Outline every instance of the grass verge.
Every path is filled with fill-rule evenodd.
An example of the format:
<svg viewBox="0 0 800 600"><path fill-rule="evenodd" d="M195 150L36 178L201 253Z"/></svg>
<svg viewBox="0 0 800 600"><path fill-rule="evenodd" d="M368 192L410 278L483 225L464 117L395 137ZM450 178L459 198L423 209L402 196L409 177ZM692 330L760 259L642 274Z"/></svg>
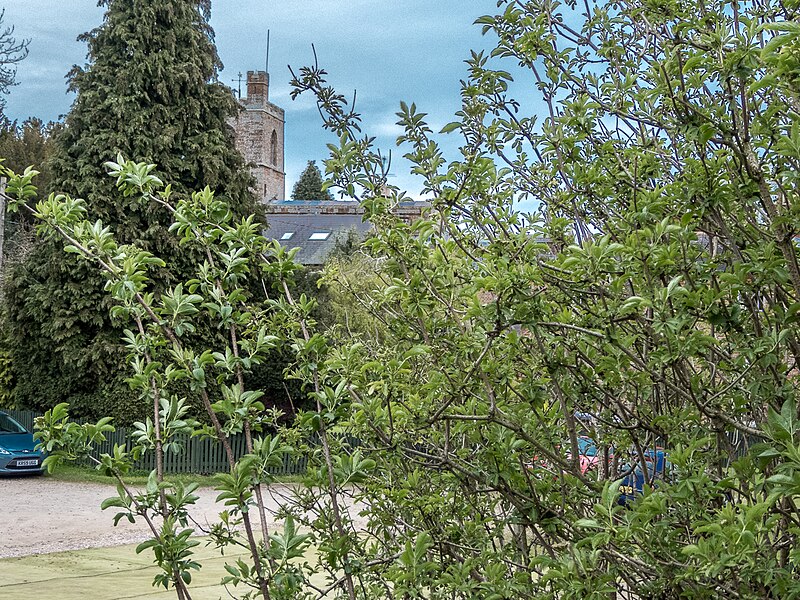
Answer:
<svg viewBox="0 0 800 600"><path fill-rule="evenodd" d="M88 483L115 484L115 479L104 474L89 466L69 464L59 466L54 473L45 476L61 481ZM203 487L211 487L215 486L214 475L202 475L190 473L181 473L177 474L166 474L165 479L170 482L180 482L185 485L189 483L196 483ZM149 475L148 471L132 471L123 478L128 484L141 486L146 484ZM279 483L299 483L303 478L298 475L285 475L283 476L276 476L275 481Z"/></svg>

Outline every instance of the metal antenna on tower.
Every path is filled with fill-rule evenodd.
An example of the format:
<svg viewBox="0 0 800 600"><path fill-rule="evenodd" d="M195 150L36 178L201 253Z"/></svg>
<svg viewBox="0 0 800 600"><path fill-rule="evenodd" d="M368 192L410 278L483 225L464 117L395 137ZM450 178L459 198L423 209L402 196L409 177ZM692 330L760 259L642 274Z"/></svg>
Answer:
<svg viewBox="0 0 800 600"><path fill-rule="evenodd" d="M235 82L238 82L237 95L238 98L241 99L241 84L243 80L243 76L242 72L238 72L238 80L236 79L232 80Z"/></svg>
<svg viewBox="0 0 800 600"><path fill-rule="evenodd" d="M269 71L269 61L270 39L270 31L268 28L267 34L266 47L266 52L265 71L268 75Z"/></svg>

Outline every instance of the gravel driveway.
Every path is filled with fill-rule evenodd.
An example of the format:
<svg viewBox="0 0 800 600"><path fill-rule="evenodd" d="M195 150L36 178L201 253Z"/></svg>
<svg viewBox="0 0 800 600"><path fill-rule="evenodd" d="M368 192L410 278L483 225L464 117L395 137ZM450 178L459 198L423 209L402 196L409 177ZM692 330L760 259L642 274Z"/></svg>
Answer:
<svg viewBox="0 0 800 600"><path fill-rule="evenodd" d="M117 527L113 527L113 518L117 511L113 507L103 512L99 507L103 500L116 494L115 486L108 484L65 482L43 476L0 478L0 558L7 558L79 549L114 546L140 542L148 538L149 530L143 521L132 524L123 518ZM201 524L216 521L217 513L223 509L214 503L217 492L211 488L202 488L197 492L200 497L190 515ZM282 497L290 493L290 486L272 485L267 496L268 506L274 510L279 506Z"/></svg>

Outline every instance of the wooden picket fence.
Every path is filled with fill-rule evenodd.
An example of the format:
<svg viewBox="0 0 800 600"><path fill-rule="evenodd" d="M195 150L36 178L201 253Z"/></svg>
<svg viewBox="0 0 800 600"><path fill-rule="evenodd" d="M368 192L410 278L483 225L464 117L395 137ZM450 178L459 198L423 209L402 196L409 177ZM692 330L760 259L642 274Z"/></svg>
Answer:
<svg viewBox="0 0 800 600"><path fill-rule="evenodd" d="M229 471L229 465L222 445L215 439L206 437L176 436L176 440L183 444L183 449L180 453L166 452L164 458L165 473L184 473L209 474ZM111 454L115 445L120 445L129 450L132 444L128 436L129 428L117 426L115 431L106 435L106 441L97 446L93 454L96 458L105 453ZM269 469L273 475L296 475L305 473L307 462L306 457L294 458L284 454L282 465ZM4 409L4 411L32 432L35 417L41 414L36 412ZM237 459L247 453L244 435L239 434L229 437L234 454ZM135 468L149 472L155 468L155 453L149 452L135 463Z"/></svg>

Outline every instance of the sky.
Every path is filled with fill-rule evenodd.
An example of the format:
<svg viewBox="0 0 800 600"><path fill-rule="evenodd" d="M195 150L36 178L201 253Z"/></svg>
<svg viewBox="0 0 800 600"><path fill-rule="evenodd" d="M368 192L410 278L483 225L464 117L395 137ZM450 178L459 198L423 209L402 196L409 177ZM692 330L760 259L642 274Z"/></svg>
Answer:
<svg viewBox="0 0 800 600"><path fill-rule="evenodd" d="M364 117L364 131L377 137L377 145L384 151L392 149L393 163L390 182L416 196L422 184L409 174L409 165L394 142L401 130L395 123L400 101L413 102L427 114L435 132L451 120L460 103L460 80L466 77L468 51L492 45L474 22L479 16L496 11L496 0L213 0L211 24L216 34L217 49L224 66L219 80L235 88L239 72L264 69L266 58L266 32L270 29L270 100L286 110L285 150L286 196L309 159L319 164L327 155L326 144L336 140L323 130L314 100L309 95L291 101L288 64L296 69L313 61L312 47L314 43L319 63L329 74L328 81L349 99L357 91L357 109ZM7 116L21 120L31 116L53 121L68 112L74 96L68 94L65 76L73 65L86 63L86 45L75 38L101 24L104 10L93 0L0 0L6 11L4 25L15 25L15 36L31 40L29 56L18 66L18 84L7 98ZM454 154L458 141L455 134L444 137L443 148Z"/></svg>

